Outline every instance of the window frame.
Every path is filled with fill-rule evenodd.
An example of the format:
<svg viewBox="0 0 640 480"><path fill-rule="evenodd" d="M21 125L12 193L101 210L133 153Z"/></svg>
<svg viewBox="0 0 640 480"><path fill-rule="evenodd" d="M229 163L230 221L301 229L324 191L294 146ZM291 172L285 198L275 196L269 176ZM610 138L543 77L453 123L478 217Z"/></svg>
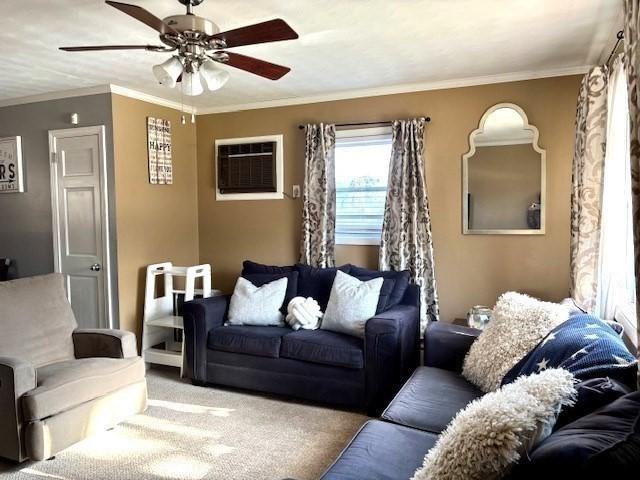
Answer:
<svg viewBox="0 0 640 480"><path fill-rule="evenodd" d="M356 128L340 129L336 130L336 142L335 147L337 152L340 143L351 141L356 144L363 144L368 139L373 142L384 140L392 141L392 130L391 125L381 126ZM376 236L356 236L348 234L339 234L337 231L337 205L336 208L336 224L335 245L342 245L380 246L381 241L381 233ZM338 200L336 186L336 204Z"/></svg>

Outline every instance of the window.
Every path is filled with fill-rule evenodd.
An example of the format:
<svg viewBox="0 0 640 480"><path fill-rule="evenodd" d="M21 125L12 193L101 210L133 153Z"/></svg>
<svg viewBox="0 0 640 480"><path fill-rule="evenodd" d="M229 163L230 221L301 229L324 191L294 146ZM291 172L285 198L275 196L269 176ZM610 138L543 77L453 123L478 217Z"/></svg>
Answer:
<svg viewBox="0 0 640 480"><path fill-rule="evenodd" d="M629 137L630 130L626 76L622 63L618 62L611 76L609 84L607 134L607 146L604 170L598 286L596 310L600 317L607 319L615 319L625 327L625 332L633 344L638 345L636 324L633 232L632 225L632 212Z"/></svg>
<svg viewBox="0 0 640 480"><path fill-rule="evenodd" d="M366 128L354 130L339 130L336 134L335 163L336 189L336 244L378 245L380 241L386 196L391 148L391 127L383 128Z"/></svg>

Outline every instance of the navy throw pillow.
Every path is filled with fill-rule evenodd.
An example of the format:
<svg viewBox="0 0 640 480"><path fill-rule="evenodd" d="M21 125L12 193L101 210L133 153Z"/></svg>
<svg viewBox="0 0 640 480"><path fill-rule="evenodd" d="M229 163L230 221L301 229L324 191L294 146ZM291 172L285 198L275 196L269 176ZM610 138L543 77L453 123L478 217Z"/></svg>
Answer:
<svg viewBox="0 0 640 480"><path fill-rule="evenodd" d="M297 295L298 285L298 272L293 271L286 273L244 273L242 277L251 282L254 286L259 287L271 282L285 277L288 279L284 302L280 310L286 316L289 302Z"/></svg>
<svg viewBox="0 0 640 480"><path fill-rule="evenodd" d="M296 270L294 266L275 266L262 264L254 262L246 259L243 263L242 277L246 274L283 274L292 272Z"/></svg>
<svg viewBox="0 0 640 480"><path fill-rule="evenodd" d="M396 281L393 279L387 278L383 278L383 284L380 291L379 298L376 310L376 314L382 313L390 308L389 303L389 299L393 293L395 287ZM379 278L379 276L359 276L351 275L361 281L367 281L371 280L375 278Z"/></svg>
<svg viewBox="0 0 640 480"><path fill-rule="evenodd" d="M386 302L385 311L401 302L410 283L410 274L408 270L398 271L384 271L372 270L350 265L350 270L349 274L361 280L367 280L380 277L394 281L393 289Z"/></svg>
<svg viewBox="0 0 640 480"><path fill-rule="evenodd" d="M573 374L577 379L582 381L594 378L608 377L633 388L637 381L637 360L627 349L622 340L608 324L591 315L575 315L555 328L528 354L507 373L502 381L503 385L511 382L521 375L528 375L539 372L547 368L564 368Z"/></svg>
<svg viewBox="0 0 640 480"><path fill-rule="evenodd" d="M512 472L508 478L523 480L567 478L586 480L619 479L636 478L640 469L640 392L634 392L618 399L604 407L561 428L543 441L528 454Z"/></svg>
<svg viewBox="0 0 640 480"><path fill-rule="evenodd" d="M299 274L298 283L298 295L304 297L313 297L318 303L323 313L326 309L337 270L340 270L349 275L350 265L344 265L339 267L321 268L311 267L307 265L297 264L296 268Z"/></svg>
<svg viewBox="0 0 640 480"><path fill-rule="evenodd" d="M575 387L577 391L576 401L574 405L563 407L554 426L554 431L605 406L623 396L632 392L630 388L623 384L609 378L595 378L578 383Z"/></svg>

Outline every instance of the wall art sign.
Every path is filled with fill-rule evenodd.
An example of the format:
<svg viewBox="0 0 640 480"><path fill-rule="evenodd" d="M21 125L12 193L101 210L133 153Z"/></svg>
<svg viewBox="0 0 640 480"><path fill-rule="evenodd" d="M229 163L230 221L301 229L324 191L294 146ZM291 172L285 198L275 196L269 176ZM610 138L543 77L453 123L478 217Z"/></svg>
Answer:
<svg viewBox="0 0 640 480"><path fill-rule="evenodd" d="M148 141L148 150L149 182L152 184L173 184L172 165L172 152L171 125L171 121L151 117L147 117Z"/></svg>
<svg viewBox="0 0 640 480"><path fill-rule="evenodd" d="M22 148L20 135L12 137L0 138L0 193L9 193L24 192L22 161Z"/></svg>

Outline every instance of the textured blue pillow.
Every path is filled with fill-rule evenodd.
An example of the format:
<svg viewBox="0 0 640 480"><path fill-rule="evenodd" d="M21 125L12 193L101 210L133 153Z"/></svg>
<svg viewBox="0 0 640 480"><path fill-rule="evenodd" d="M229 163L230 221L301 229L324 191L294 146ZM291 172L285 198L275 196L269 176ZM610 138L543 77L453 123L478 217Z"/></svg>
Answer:
<svg viewBox="0 0 640 480"><path fill-rule="evenodd" d="M374 278L382 277L386 280L393 280L394 282L393 288L387 299L384 309L386 310L402 302L402 300L410 282L410 274L408 270L398 271L380 271L367 269L353 265L350 265L350 270L349 274L361 280L368 280Z"/></svg>
<svg viewBox="0 0 640 480"><path fill-rule="evenodd" d="M318 303L323 313L326 309L337 270L340 270L349 275L350 265L344 265L339 267L323 268L317 268L301 264L297 264L295 268L299 272L298 287L298 295L305 297L313 297Z"/></svg>
<svg viewBox="0 0 640 480"><path fill-rule="evenodd" d="M259 287L276 280L286 277L288 280L287 287L283 304L280 309L283 314L286 315L289 302L297 295L298 285L298 279L299 273L295 271L285 273L243 273L242 277L250 281L254 286Z"/></svg>
<svg viewBox="0 0 640 480"><path fill-rule="evenodd" d="M396 282L394 279L387 278L383 278L383 284L380 291L378 302L376 310L376 315L385 311L391 308L389 300L394 290ZM371 280L375 278L380 278L380 276L373 276L355 275L351 275L361 281L367 281Z"/></svg>
<svg viewBox="0 0 640 480"><path fill-rule="evenodd" d="M295 271L296 270L294 266L275 266L262 264L254 262L246 259L243 263L242 277L246 274L283 274Z"/></svg>
<svg viewBox="0 0 640 480"><path fill-rule="evenodd" d="M635 386L637 381L637 360L628 350L621 339L609 325L592 315L575 315L554 329L527 355L506 374L502 381L503 385L511 382L521 375L527 375L541 371L547 368L563 368L569 371L578 379L582 381L600 377L608 377L631 387Z"/></svg>

